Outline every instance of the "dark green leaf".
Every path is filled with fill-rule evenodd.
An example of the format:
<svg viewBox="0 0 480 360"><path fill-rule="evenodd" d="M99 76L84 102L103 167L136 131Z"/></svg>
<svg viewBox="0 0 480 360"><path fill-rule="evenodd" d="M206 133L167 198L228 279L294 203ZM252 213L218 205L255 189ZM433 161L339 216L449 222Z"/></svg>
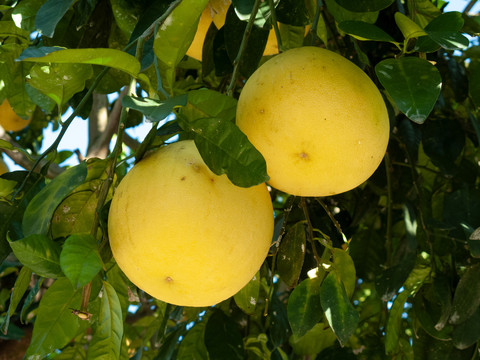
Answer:
<svg viewBox="0 0 480 360"><path fill-rule="evenodd" d="M260 286L260 272L257 272L255 276L239 291L234 295L234 300L238 307L243 310L247 314L251 315L255 313L257 302L259 296Z"/></svg>
<svg viewBox="0 0 480 360"><path fill-rule="evenodd" d="M404 291L399 294L395 299L391 308L389 316L387 321L385 343L386 354L396 354L398 351L400 346L399 342L399 338L401 338L402 324L402 314L404 311L404 306L409 296L415 295L431 272L431 268L418 263L412 271L404 284Z"/></svg>
<svg viewBox="0 0 480 360"><path fill-rule="evenodd" d="M210 169L217 175L226 174L232 183L238 186L244 187L248 187L260 184L268 180L268 176L266 173L266 164L263 157L236 125L229 121L218 118L204 118L188 122L181 119L180 124L185 130L193 133L195 143L203 159Z"/></svg>
<svg viewBox="0 0 480 360"><path fill-rule="evenodd" d="M350 299L354 293L356 281L356 275L355 266L352 259L349 254L345 251L336 247L333 251L333 266L335 270L343 284L346 292L347 297Z"/></svg>
<svg viewBox="0 0 480 360"><path fill-rule="evenodd" d="M72 0L65 0L61 1L55 0L47 0L39 9L35 19L35 25L38 31L44 35L48 37L53 37L56 27L58 23L63 17L72 4L76 1Z"/></svg>
<svg viewBox="0 0 480 360"><path fill-rule="evenodd" d="M462 350L468 348L477 342L480 338L480 308L477 308L473 315L464 322L460 324L454 329L453 334L453 343L455 347Z"/></svg>
<svg viewBox="0 0 480 360"><path fill-rule="evenodd" d="M322 284L320 291L320 295L321 305L330 326L342 345L346 344L346 343L357 327L359 320L359 315L351 303L346 294L345 289L339 275L336 271L332 271L327 275Z"/></svg>
<svg viewBox="0 0 480 360"><path fill-rule="evenodd" d="M294 287L297 283L303 266L306 246L306 240L305 223L302 221L297 223L292 227L288 231L281 241L277 256L277 271L283 281L290 287Z"/></svg>
<svg viewBox="0 0 480 360"><path fill-rule="evenodd" d="M89 234L75 234L67 237L60 254L60 265L65 275L72 283L75 288L79 288L89 283L102 268L103 264L98 251L98 245L96 239Z"/></svg>
<svg viewBox="0 0 480 360"><path fill-rule="evenodd" d="M419 38L415 46L416 51L431 52L436 51L440 47L450 50L465 49L469 46L469 40L459 32L463 28L464 21L461 13L457 12L449 12L440 15L433 19L424 29L428 36Z"/></svg>
<svg viewBox="0 0 480 360"><path fill-rule="evenodd" d="M73 314L71 309L80 309L82 290L75 290L67 278L60 278L54 282L52 286L46 291L41 300L34 326L31 342L27 350L26 355L26 359L38 359L50 353L67 345L77 333L88 326L88 322L83 321Z"/></svg>
<svg viewBox="0 0 480 360"><path fill-rule="evenodd" d="M233 98L216 91L207 89L203 89L201 90L193 90L188 92L188 101L186 106L181 109L181 114L189 119L190 121L202 118L211 117L216 117L233 122L235 118L236 114L237 100Z"/></svg>
<svg viewBox="0 0 480 360"><path fill-rule="evenodd" d="M15 7L12 12L13 18L17 26L32 33L35 29L35 23L34 25L36 15L44 2L41 0L29 0L27 1L23 1L19 3Z"/></svg>
<svg viewBox="0 0 480 360"><path fill-rule="evenodd" d="M33 234L22 239L10 242L10 245L15 255L24 265L28 267L37 274L44 277L55 278L63 276L63 274L59 263L60 249L60 245L44 235Z"/></svg>
<svg viewBox="0 0 480 360"><path fill-rule="evenodd" d="M335 0L339 5L350 11L357 12L373 12L377 11L382 10L390 6L395 0Z"/></svg>
<svg viewBox="0 0 480 360"><path fill-rule="evenodd" d="M288 338L291 332L288 320L287 310L284 304L274 292L272 299L269 309L270 323L269 332L270 338L275 347L282 345Z"/></svg>
<svg viewBox="0 0 480 360"><path fill-rule="evenodd" d="M261 59L268 39L269 30L254 26L251 32L246 45L243 51L243 55L240 62L239 67L240 72L246 77L248 77L256 70ZM230 7L227 12L224 26L225 30L224 37L225 45L228 56L232 65L238 54L243 35L247 25L245 21L240 20L234 8Z"/></svg>
<svg viewBox="0 0 480 360"><path fill-rule="evenodd" d="M120 355L120 350L123 333L123 318L119 300L114 288L108 282L104 281L101 299L99 316L95 326L93 335L87 351L87 358L96 359L119 359Z"/></svg>
<svg viewBox="0 0 480 360"><path fill-rule="evenodd" d="M303 336L299 338L293 335L290 340L290 344L293 348L296 354L300 355L309 356L314 356L321 352L325 349L333 345L336 341L336 337L334 333L327 323L319 322Z"/></svg>
<svg viewBox="0 0 480 360"><path fill-rule="evenodd" d="M320 295L321 287L320 289L321 281L320 277L311 279L307 278L300 283L293 291L290 295L287 306L288 319L294 336L299 338L306 334L311 329L323 318Z"/></svg>
<svg viewBox="0 0 480 360"><path fill-rule="evenodd" d="M309 20L310 22L308 11L306 6L306 2L302 1L292 0L281 0L276 7L275 11L276 13L277 21L283 24L299 27L309 24ZM282 43L283 41L283 35L282 37ZM302 36L304 35L302 32Z"/></svg>
<svg viewBox="0 0 480 360"><path fill-rule="evenodd" d="M478 263L468 268L461 278L456 288L453 300L452 311L449 322L455 325L460 324L468 319L476 312L480 305L480 282L477 280L480 279L480 264Z"/></svg>
<svg viewBox="0 0 480 360"><path fill-rule="evenodd" d="M480 64L476 63L473 64L476 66L471 66L469 69L470 73L469 74L469 80L468 84L469 88L469 92L470 96L474 103L479 109L480 105Z"/></svg>
<svg viewBox="0 0 480 360"><path fill-rule="evenodd" d="M153 122L157 122L163 120L172 113L172 111L175 107L184 106L187 104L187 95L185 94L169 98L164 101L157 100L148 98L141 98L126 96L122 97L122 105L126 107L140 111L147 119Z"/></svg>
<svg viewBox="0 0 480 360"><path fill-rule="evenodd" d="M236 360L234 359L243 360L244 358L242 335L235 322L231 318L227 316L220 310L214 310L214 313L210 316L206 325L205 334L205 344L208 351L209 357L210 360L223 360L227 359Z"/></svg>
<svg viewBox="0 0 480 360"><path fill-rule="evenodd" d="M462 152L465 144L465 133L459 128L458 123L455 119L445 118L441 118L437 120L427 122L421 127L423 149L425 153L431 160L433 164L446 174L454 174L457 170L457 159ZM459 222L467 219L459 219L461 216L454 216ZM444 207L446 213L449 207Z"/></svg>
<svg viewBox="0 0 480 360"><path fill-rule="evenodd" d="M468 244L470 251L471 255L476 258L480 258L480 228L477 228L470 236L468 240Z"/></svg>
<svg viewBox="0 0 480 360"><path fill-rule="evenodd" d="M206 347L204 341L206 322L202 321L203 322L196 323L187 333L180 344L176 358L178 360L209 360L208 352Z"/></svg>
<svg viewBox="0 0 480 360"><path fill-rule="evenodd" d="M329 13L334 17L336 22L339 23L350 20L355 20L362 21L370 23L375 23L378 17L378 12L366 12L363 8L361 11L363 12L355 12L348 10L337 3L336 0L324 0Z"/></svg>
<svg viewBox="0 0 480 360"><path fill-rule="evenodd" d="M443 215L446 222L457 227L461 227L463 225L471 226L477 224L480 217L480 191L474 188L464 187L453 192L445 194Z"/></svg>
<svg viewBox="0 0 480 360"><path fill-rule="evenodd" d="M4 318L3 322L0 327L0 333L7 333L9 326L10 318L15 312L17 307L24 295L27 290L30 283L32 274L32 270L25 266L23 266L20 271L15 282L14 287L11 293L10 298L10 303L6 314Z"/></svg>
<svg viewBox="0 0 480 360"><path fill-rule="evenodd" d="M442 81L441 77L437 69L426 60L415 57L404 57L399 59L390 59L384 60L376 65L375 71L381 83L392 97L399 108L403 112L413 121L417 123L423 123L432 110L440 93Z"/></svg>
<svg viewBox="0 0 480 360"><path fill-rule="evenodd" d="M341 30L350 35L351 35L360 40L368 40L388 42L394 42L393 38L381 29L375 25L366 22L360 21L344 21L338 25Z"/></svg>
<svg viewBox="0 0 480 360"><path fill-rule="evenodd" d="M19 60L40 63L75 64L90 64L111 67L125 72L135 77L137 76L140 70L140 64L136 58L120 50L106 48L84 49L62 49L59 51L51 51L53 50L57 50L57 48L41 48L35 50L38 51L42 50L42 54L33 53L25 51L19 58Z"/></svg>
<svg viewBox="0 0 480 360"><path fill-rule="evenodd" d="M54 179L33 198L25 211L22 226L23 232L25 236L33 234L47 234L53 214L57 206L62 202L63 198L71 192L75 188L83 182L87 174L86 162L82 163L65 171Z"/></svg>

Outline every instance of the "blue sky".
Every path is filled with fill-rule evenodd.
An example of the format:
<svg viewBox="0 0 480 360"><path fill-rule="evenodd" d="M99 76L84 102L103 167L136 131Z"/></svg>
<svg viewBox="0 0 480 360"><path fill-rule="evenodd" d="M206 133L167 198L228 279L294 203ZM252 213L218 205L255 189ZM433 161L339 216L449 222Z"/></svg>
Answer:
<svg viewBox="0 0 480 360"><path fill-rule="evenodd" d="M59 151L66 150L78 150L85 156L88 136L88 121L77 117L70 126L60 144L58 148ZM127 133L134 138L142 141L152 125L143 123L136 127L127 129ZM471 0L453 0L446 6L446 11L462 11L468 4ZM42 150L46 149L55 139L59 131L53 132L52 129L52 125L50 125L44 132L44 140ZM11 171L21 169L20 167L16 165L5 155L4 159ZM77 156L72 156L61 165L74 165L78 164ZM480 11L480 3L477 3L472 10L471 13L476 13ZM71 113L71 109L63 115L63 119L66 119ZM111 94L110 97L111 100L115 98L117 94Z"/></svg>

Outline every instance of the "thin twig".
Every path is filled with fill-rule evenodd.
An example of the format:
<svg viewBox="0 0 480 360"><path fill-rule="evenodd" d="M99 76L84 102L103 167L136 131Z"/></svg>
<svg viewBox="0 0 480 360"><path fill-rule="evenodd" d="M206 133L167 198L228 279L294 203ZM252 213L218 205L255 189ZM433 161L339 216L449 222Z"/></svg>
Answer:
<svg viewBox="0 0 480 360"><path fill-rule="evenodd" d="M232 96L238 74L239 69L239 65L248 42L248 39L252 30L254 23L260 4L263 0L255 0L255 2L251 12L250 17L243 35L239 50L235 59L233 63L233 71L230 83L228 87L226 92L228 96Z"/></svg>
<svg viewBox="0 0 480 360"><path fill-rule="evenodd" d="M322 265L322 259L319 255L316 248L314 240L313 229L307 206L305 199L305 198L302 197L300 202L300 206L302 207L306 221L307 221L308 229L308 239L311 244L313 252L313 254L318 266Z"/></svg>
<svg viewBox="0 0 480 360"><path fill-rule="evenodd" d="M280 32L278 26L275 9L274 2L273 0L268 0L268 2L271 14L272 23L277 41L279 53L283 52L284 50Z"/></svg>
<svg viewBox="0 0 480 360"><path fill-rule="evenodd" d="M345 242L346 238L341 228L341 226L337 220L335 218L322 199L317 197L316 200L322 207L327 214L337 230L344 240Z"/></svg>
<svg viewBox="0 0 480 360"><path fill-rule="evenodd" d="M393 195L392 189L391 170L391 163L390 158L388 152L385 155L384 160L386 173L387 183L387 221L386 240L386 244L387 256L386 263L388 267L391 265L392 254L393 250L392 235L392 217Z"/></svg>

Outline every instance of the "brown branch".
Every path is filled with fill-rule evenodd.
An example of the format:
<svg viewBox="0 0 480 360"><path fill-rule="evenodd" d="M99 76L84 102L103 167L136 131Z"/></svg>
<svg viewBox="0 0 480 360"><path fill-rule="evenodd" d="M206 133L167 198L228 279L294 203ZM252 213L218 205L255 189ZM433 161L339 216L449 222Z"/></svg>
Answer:
<svg viewBox="0 0 480 360"><path fill-rule="evenodd" d="M93 157L104 158L108 155L109 145L112 137L115 133L117 129L120 120L120 116L122 108L121 101L123 97L128 91L128 87L124 87L115 103L111 112L108 117L107 126L97 139L94 144L90 147L86 157L87 159Z"/></svg>
<svg viewBox="0 0 480 360"><path fill-rule="evenodd" d="M27 170L29 170L34 166L34 162L30 160L27 156L17 150L13 150L1 149L2 153L3 152L18 165ZM54 163L51 163L47 172L46 177L51 179L54 178L64 171L65 169ZM4 130L0 125L0 139L6 141L15 147L21 148L21 146L12 139ZM47 161L43 160L40 162L40 166L34 170L39 173L41 168L46 165Z"/></svg>
<svg viewBox="0 0 480 360"><path fill-rule="evenodd" d="M108 100L106 94L99 94L94 92L92 96L92 108L89 115L88 122L88 141L87 154L91 152L91 149L105 130L107 126L108 120Z"/></svg>

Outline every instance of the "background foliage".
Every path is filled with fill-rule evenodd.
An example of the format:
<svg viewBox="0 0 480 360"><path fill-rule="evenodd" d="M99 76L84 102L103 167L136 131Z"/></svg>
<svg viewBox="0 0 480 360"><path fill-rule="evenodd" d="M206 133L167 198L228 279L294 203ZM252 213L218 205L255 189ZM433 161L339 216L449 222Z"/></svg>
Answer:
<svg viewBox="0 0 480 360"><path fill-rule="evenodd" d="M480 112L479 19L473 14L443 11L446 1L414 0L327 0L233 1L222 28L211 25L204 41L202 62L186 55L207 0L61 0L4 0L0 2L0 102L7 99L18 115L33 118L26 130L1 134L0 150L29 170L4 173L0 179L0 356L22 356L25 349L10 351L20 338L26 338L26 358L91 359L479 359L480 319L480 207L479 172ZM254 279L231 299L209 308L182 308L163 303L136 289L121 272L110 255L106 225L112 190L133 162L175 136L194 139L208 165L217 173L226 173L236 185L249 186L267 179L262 161L251 147L252 161L247 163L238 151L223 152L225 144L216 142L215 131L225 132L232 149L251 146L234 124L236 101L246 78L269 56L262 56L273 23L281 40L280 50L309 45L324 47L343 55L365 70L382 91L390 113L391 139L383 164L365 184L347 193L325 198L296 198L271 189L277 224L270 254ZM74 153L56 151L61 136L72 121L89 121L89 149L86 158L68 169L60 164ZM123 128L139 125L143 117L152 129L141 143L123 133ZM40 155L44 128L49 124L62 128L58 140ZM118 99L108 103L106 94L118 93ZM108 144L119 127L114 147ZM71 107L73 116L60 118Z"/></svg>

